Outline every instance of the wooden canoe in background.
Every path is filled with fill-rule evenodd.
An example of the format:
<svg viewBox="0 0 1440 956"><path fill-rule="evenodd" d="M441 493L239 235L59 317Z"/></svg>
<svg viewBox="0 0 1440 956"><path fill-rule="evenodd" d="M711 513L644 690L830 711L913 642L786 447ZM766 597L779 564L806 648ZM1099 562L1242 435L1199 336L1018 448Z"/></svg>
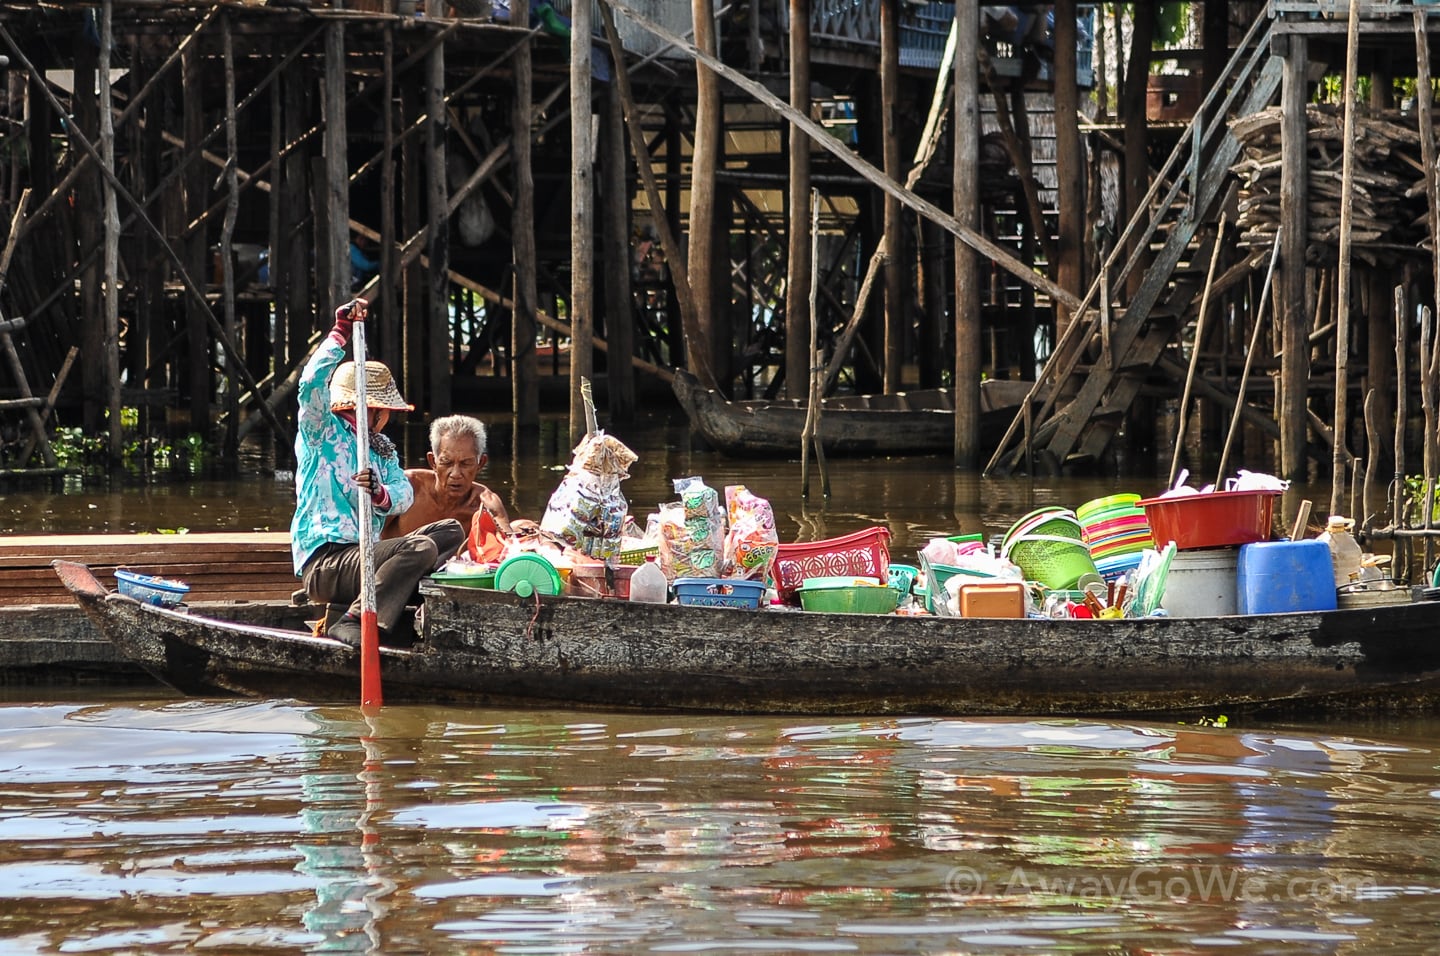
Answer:
<svg viewBox="0 0 1440 956"><path fill-rule="evenodd" d="M942 454L954 448L954 397L951 389L901 391L893 395L848 395L823 399L818 431L826 454L838 456L885 456ZM676 369L673 389L694 433L714 449L732 457L798 457L807 410L804 401L792 399L764 400L729 400L716 390L704 388L692 374ZM981 385L981 448L994 448L1013 419L1033 383L1007 380L988 380Z"/></svg>
<svg viewBox="0 0 1440 956"><path fill-rule="evenodd" d="M1390 712L1440 713L1440 600L1349 610L1270 615L1102 620L968 619L677 606L594 598L530 596L421 582L426 608L422 641L410 649L382 648L383 691L388 701L468 701L489 704L770 714L1071 716L1241 714L1301 716ZM359 695L358 653L347 645L294 628L262 627L138 603L108 590L83 565L58 561L55 570L98 628L123 654L172 687L189 694L233 693L354 702Z"/></svg>

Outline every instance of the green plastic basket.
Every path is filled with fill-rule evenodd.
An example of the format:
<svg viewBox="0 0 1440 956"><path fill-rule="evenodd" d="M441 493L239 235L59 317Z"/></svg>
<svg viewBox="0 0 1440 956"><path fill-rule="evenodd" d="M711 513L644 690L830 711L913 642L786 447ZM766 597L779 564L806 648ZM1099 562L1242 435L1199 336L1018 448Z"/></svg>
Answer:
<svg viewBox="0 0 1440 956"><path fill-rule="evenodd" d="M889 614L896 609L901 594L895 588L887 586L866 585L813 588L808 583L798 590L803 610L838 613Z"/></svg>
<svg viewBox="0 0 1440 956"><path fill-rule="evenodd" d="M1082 575L1096 572L1094 561L1082 539L1079 521L1069 512L1059 512L1053 517L1019 534L1007 535L1002 554L1022 569L1027 579L1036 581L1052 589L1071 589Z"/></svg>

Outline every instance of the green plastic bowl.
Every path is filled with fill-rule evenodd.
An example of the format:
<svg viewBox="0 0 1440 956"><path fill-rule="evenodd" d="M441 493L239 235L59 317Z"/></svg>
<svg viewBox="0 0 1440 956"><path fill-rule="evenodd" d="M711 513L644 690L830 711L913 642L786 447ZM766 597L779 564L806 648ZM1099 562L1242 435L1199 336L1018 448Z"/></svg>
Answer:
<svg viewBox="0 0 1440 956"><path fill-rule="evenodd" d="M803 610L837 613L888 614L895 610L901 594L892 587L871 585L811 588L807 585L798 589Z"/></svg>
<svg viewBox="0 0 1440 956"><path fill-rule="evenodd" d="M474 572L450 573L438 571L431 575L432 580L439 584L471 588L493 589L495 585L496 571L490 570L483 572Z"/></svg>

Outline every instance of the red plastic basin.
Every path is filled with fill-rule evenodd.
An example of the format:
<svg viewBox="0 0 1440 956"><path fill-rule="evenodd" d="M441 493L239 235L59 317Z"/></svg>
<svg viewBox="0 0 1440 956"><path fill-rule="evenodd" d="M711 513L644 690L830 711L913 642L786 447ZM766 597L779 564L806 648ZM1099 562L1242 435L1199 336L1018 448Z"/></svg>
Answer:
<svg viewBox="0 0 1440 956"><path fill-rule="evenodd" d="M1265 490L1216 492L1142 500L1139 504L1144 508L1156 545L1162 548L1166 542L1174 541L1178 550L1213 548L1270 540L1274 502L1281 492Z"/></svg>

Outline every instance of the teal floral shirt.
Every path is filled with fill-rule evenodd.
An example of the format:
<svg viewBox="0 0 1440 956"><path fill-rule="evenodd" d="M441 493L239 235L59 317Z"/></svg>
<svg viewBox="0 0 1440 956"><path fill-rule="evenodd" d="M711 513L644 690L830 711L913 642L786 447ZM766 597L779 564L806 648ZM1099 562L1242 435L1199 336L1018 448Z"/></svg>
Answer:
<svg viewBox="0 0 1440 956"><path fill-rule="evenodd" d="M357 544L359 540L358 486L350 478L357 470L357 436L350 424L331 410L329 385L332 374L345 357L345 349L336 332L323 340L304 368L298 387L299 406L295 472L297 507L290 527L295 574L299 577L306 562L320 546L330 543ZM413 502L414 492L390 440L372 434L370 460L388 493L388 507L372 507L372 540L378 540L386 517L406 511Z"/></svg>

